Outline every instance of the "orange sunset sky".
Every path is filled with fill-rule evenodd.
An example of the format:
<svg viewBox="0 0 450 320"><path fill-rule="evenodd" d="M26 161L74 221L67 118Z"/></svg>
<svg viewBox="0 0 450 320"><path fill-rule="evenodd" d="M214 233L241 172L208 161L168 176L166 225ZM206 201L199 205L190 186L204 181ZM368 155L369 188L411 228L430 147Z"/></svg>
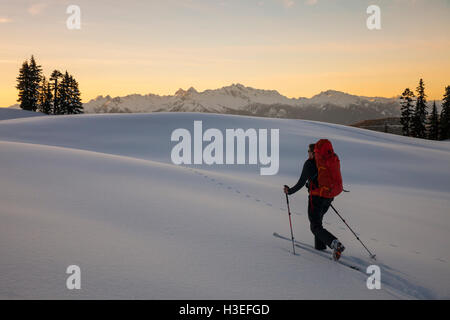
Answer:
<svg viewBox="0 0 450 320"><path fill-rule="evenodd" d="M52 0L32 1L0 1L0 107L7 107L17 102L16 78L21 64L33 54L48 78L53 69L67 70L78 80L84 103L99 95L121 96L133 93L171 95L179 88L195 87L199 91L218 88L238 82L255 88L276 90L289 97L310 97L324 90L332 89L359 95L392 97L401 94L406 86L415 89L420 78L424 79L429 100L442 99L444 87L450 84L450 0L255 0L227 1L211 0L117 1L113 0L81 1ZM81 30L69 30L66 26L67 6L77 4L81 10ZM381 30L368 30L366 8L373 3L381 8Z"/></svg>

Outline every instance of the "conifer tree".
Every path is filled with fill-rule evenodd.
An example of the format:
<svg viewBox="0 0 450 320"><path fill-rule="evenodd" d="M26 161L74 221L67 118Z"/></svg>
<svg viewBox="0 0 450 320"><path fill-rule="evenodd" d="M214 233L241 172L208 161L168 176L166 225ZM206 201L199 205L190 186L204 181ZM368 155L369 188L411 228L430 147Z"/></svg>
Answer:
<svg viewBox="0 0 450 320"><path fill-rule="evenodd" d="M402 129L403 135L408 136L412 135L411 134L412 119L413 113L413 106L412 102L414 98L415 97L413 92L408 88L406 88L402 94L400 98L401 102L400 101L401 107L401 117L400 121L402 125Z"/></svg>
<svg viewBox="0 0 450 320"><path fill-rule="evenodd" d="M81 101L80 92L78 86L78 82L74 79L72 75L70 75L69 78L69 101L67 113L70 114L79 114L84 113L83 110L83 106Z"/></svg>
<svg viewBox="0 0 450 320"><path fill-rule="evenodd" d="M30 73L29 68L28 61L24 61L20 70L19 69L19 74L17 78L17 83L16 87L19 91L19 96L17 101L20 102L20 107L24 110L31 110L32 103L31 100L32 100L30 96Z"/></svg>
<svg viewBox="0 0 450 320"><path fill-rule="evenodd" d="M38 110L47 114L76 114L83 113L83 105L82 105L78 83L73 76L66 71L64 75L58 70L54 70L48 81L42 74L42 68L37 63L32 55L30 62L24 61L18 75L16 88L20 91L18 100L22 109L34 111Z"/></svg>
<svg viewBox="0 0 450 320"><path fill-rule="evenodd" d="M38 103L40 87L40 84L42 76L42 70L41 66L37 64L33 56L31 56L30 64L27 60L23 63L21 68L19 71L19 75L17 78L17 83L16 87L19 91L19 97L17 101L20 102L20 107L25 110L36 111L38 107Z"/></svg>
<svg viewBox="0 0 450 320"><path fill-rule="evenodd" d="M55 114L61 114L60 105L60 101L58 93L59 79L63 76L61 72L57 70L54 70L51 75L50 77L50 81L52 81L53 98L52 113Z"/></svg>
<svg viewBox="0 0 450 320"><path fill-rule="evenodd" d="M412 121L412 136L419 138L426 138L426 122L428 111L427 113L426 96L424 87L424 83L422 79L420 79L418 87L416 88L417 94L416 105L413 116Z"/></svg>
<svg viewBox="0 0 450 320"><path fill-rule="evenodd" d="M33 55L32 54L29 65L30 77L30 91L32 99L32 111L36 111L38 107L38 103L40 87L41 83L42 75L42 67L36 63L36 62Z"/></svg>
<svg viewBox="0 0 450 320"><path fill-rule="evenodd" d="M58 87L57 93L58 93L59 110L58 114L68 114L70 109L70 77L67 71L66 71L62 78L62 79Z"/></svg>
<svg viewBox="0 0 450 320"><path fill-rule="evenodd" d="M50 84L46 79L44 75L42 82L39 97L39 103L38 110L43 113L48 114L52 113L52 107L53 99L52 90Z"/></svg>
<svg viewBox="0 0 450 320"><path fill-rule="evenodd" d="M433 105L432 112L429 119L428 128L428 139L433 140L438 140L439 134L439 117L435 101L434 100Z"/></svg>
<svg viewBox="0 0 450 320"><path fill-rule="evenodd" d="M450 86L446 86L445 90L440 117L439 126L440 124L440 131L439 135L441 140L445 140L450 138Z"/></svg>

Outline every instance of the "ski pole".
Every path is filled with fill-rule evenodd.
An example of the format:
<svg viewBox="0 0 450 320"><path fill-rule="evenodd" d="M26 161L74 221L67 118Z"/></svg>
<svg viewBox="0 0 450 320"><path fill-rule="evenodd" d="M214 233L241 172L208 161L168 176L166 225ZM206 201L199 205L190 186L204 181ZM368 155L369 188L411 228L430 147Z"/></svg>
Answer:
<svg viewBox="0 0 450 320"><path fill-rule="evenodd" d="M335 206L331 205L332 208L341 219L347 226L350 230L360 242L368 252L370 256L370 258L376 260L376 255L371 253L369 250L359 238L356 234L350 227L342 217L337 211L334 207Z"/></svg>
<svg viewBox="0 0 450 320"><path fill-rule="evenodd" d="M293 248L293 252L295 256L295 250L294 239L292 227L291 216L290 208L289 203L288 195L289 194L285 193L287 204L288 213L289 217L290 227L292 242ZM287 187L286 184L285 187Z"/></svg>

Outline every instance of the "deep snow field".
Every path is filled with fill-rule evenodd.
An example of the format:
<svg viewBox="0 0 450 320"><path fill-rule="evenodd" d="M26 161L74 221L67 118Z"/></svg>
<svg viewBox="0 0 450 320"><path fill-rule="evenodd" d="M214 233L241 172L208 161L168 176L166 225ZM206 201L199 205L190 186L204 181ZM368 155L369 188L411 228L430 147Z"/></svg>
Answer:
<svg viewBox="0 0 450 320"><path fill-rule="evenodd" d="M338 125L311 121L261 118L195 113L155 113L151 114L100 114L34 117L0 120L0 299L371 299L450 299L450 143L421 140ZM295 185L307 155L307 146L320 138L329 138L340 158L345 189L351 191L337 196L333 204L370 250L377 254L377 261L370 260L366 251L331 209L325 216L323 226L340 238L346 247L342 261L360 267L359 272L325 258L313 250L296 247L297 255L293 255L291 242L273 236L274 232L290 238L289 222L282 185ZM280 129L280 167L277 175L261 176L258 165L173 165L170 156L174 143L170 139L172 131L178 128L193 130L194 120L203 120L203 129L216 128L224 132L228 128ZM305 246L314 245L307 216L307 191L303 189L290 197L294 237ZM381 289L368 290L366 268L373 263L381 268ZM81 268L81 290L68 290L66 268L74 264Z"/></svg>
<svg viewBox="0 0 450 320"><path fill-rule="evenodd" d="M20 118L32 117L41 116L46 116L46 114L39 112L30 111L14 108L0 108L0 120L4 120Z"/></svg>

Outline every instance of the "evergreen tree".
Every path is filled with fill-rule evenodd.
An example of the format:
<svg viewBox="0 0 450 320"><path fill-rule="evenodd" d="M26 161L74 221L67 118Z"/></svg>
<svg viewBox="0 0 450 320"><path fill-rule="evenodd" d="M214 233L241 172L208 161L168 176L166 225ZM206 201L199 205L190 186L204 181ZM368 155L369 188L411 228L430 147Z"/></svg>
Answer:
<svg viewBox="0 0 450 320"><path fill-rule="evenodd" d="M47 114L76 114L83 113L83 106L81 100L78 82L66 71L64 75L58 70L53 71L48 81L42 74L42 70L41 66L36 64L34 56L31 56L30 62L25 61L20 69L16 87L19 91L19 96L18 100L22 109L34 111L38 110Z"/></svg>
<svg viewBox="0 0 450 320"><path fill-rule="evenodd" d="M445 90L440 118L439 125L440 123L440 137L438 137L442 140L445 140L450 138L450 86L446 86Z"/></svg>
<svg viewBox="0 0 450 320"><path fill-rule="evenodd" d="M48 114L52 113L52 107L53 99L52 90L50 84L46 79L45 76L44 76L42 81L39 98L38 110L43 113Z"/></svg>
<svg viewBox="0 0 450 320"><path fill-rule="evenodd" d="M59 114L68 114L71 108L70 105L71 101L70 95L71 97L70 88L70 77L67 71L66 71L58 87L57 94L58 92L59 111L58 115Z"/></svg>
<svg viewBox="0 0 450 320"><path fill-rule="evenodd" d="M413 107L412 102L414 98L415 97L413 92L408 88L406 88L402 94L400 98L401 102L401 117L400 121L402 125L402 129L403 135L408 136L412 135L411 134L411 130L413 111Z"/></svg>
<svg viewBox="0 0 450 320"><path fill-rule="evenodd" d="M52 113L55 114L61 114L59 98L58 91L58 83L59 79L63 76L61 72L57 70L54 70L51 75L50 77L50 81L53 81L52 85L53 93L53 100Z"/></svg>
<svg viewBox="0 0 450 320"><path fill-rule="evenodd" d="M438 140L439 134L439 117L435 101L434 101L431 115L429 119L428 128L428 139L433 140Z"/></svg>
<svg viewBox="0 0 450 320"><path fill-rule="evenodd" d="M70 74L69 79L69 103L67 113L70 114L79 114L84 113L83 108L83 107L80 96L80 92L78 87L78 83Z"/></svg>
<svg viewBox="0 0 450 320"><path fill-rule="evenodd" d="M20 107L25 110L36 111L38 107L39 92L40 88L40 84L42 76L42 69L40 65L37 65L33 55L29 64L27 60L22 64L22 68L19 70L19 75L17 78L17 83L16 87L19 91L19 97L17 101L20 102Z"/></svg>
<svg viewBox="0 0 450 320"><path fill-rule="evenodd" d="M40 87L41 83L42 75L42 67L36 63L36 62L33 55L32 54L30 61L29 67L30 75L30 92L32 100L32 111L36 111L38 107L38 103Z"/></svg>
<svg viewBox="0 0 450 320"><path fill-rule="evenodd" d="M19 97L17 101L20 102L20 107L24 110L31 110L32 108L32 104L30 94L30 75L29 66L27 61L24 61L21 68L19 71L19 74L17 78L17 83L16 87L19 91Z"/></svg>
<svg viewBox="0 0 450 320"><path fill-rule="evenodd" d="M426 138L426 125L425 127L427 117L427 113L426 96L424 87L424 83L422 79L420 79L418 87L416 89L417 93L416 106L412 120L412 136L420 138Z"/></svg>

